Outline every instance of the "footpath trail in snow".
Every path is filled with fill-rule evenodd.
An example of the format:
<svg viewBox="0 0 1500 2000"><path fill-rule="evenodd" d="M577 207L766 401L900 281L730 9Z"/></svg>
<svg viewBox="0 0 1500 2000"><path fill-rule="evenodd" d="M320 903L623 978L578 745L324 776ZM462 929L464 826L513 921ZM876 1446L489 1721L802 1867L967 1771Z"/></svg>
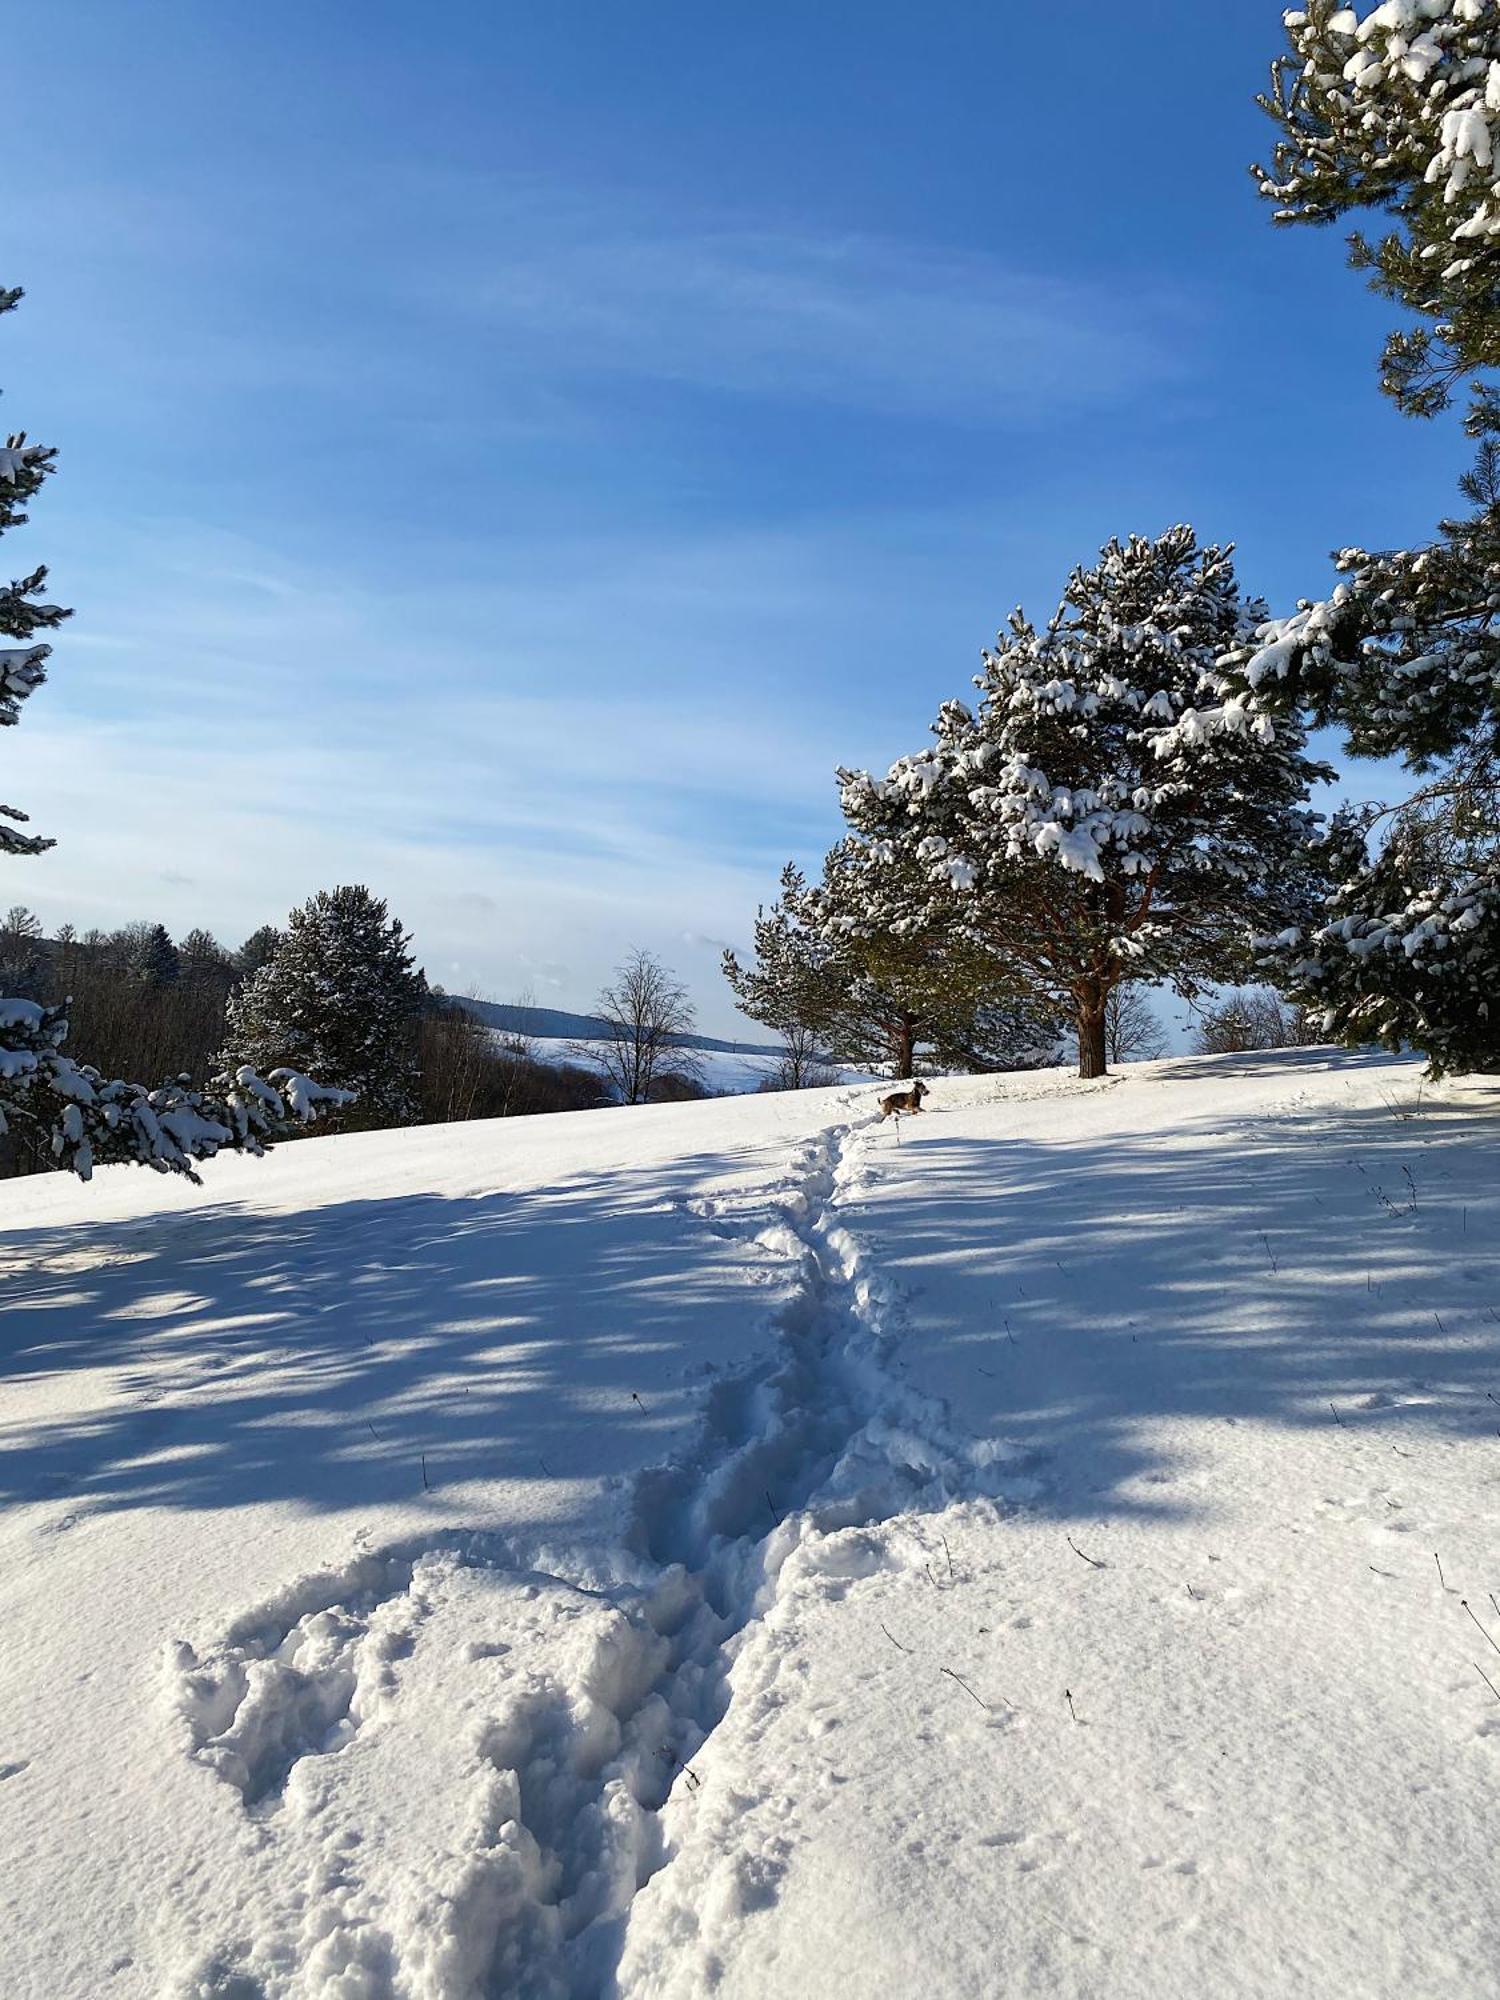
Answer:
<svg viewBox="0 0 1500 2000"><path fill-rule="evenodd" d="M1494 1090L1473 1083L1419 1094L1413 1066L1301 1052L1267 1059L1151 1065L1095 1087L1048 1075L939 1086L935 1112L897 1132L850 1092L581 1118L304 1147L271 1163L259 1213L108 1184L102 1219L50 1187L0 1250L24 1285L5 1442L21 1452L4 1575L10 1629L0 1835L22 1862L6 1888L0 1986L19 1995L163 1994L199 2000L1029 1992L1085 1995L1490 1993L1498 1944L1487 1884L1500 1703L1478 1666L1500 1666L1500 1282Z"/></svg>
<svg viewBox="0 0 1500 2000"><path fill-rule="evenodd" d="M1159 1066L1103 1099L951 1109L882 1151L841 1224L879 1248L880 1281L906 1298L906 1336L892 1364L917 1394L941 1397L975 1431L1032 1452L1041 1491L1002 1516L973 1500L808 1544L734 1662L727 1716L697 1759L702 1795L674 1797L664 1817L673 1857L636 1899L621 1969L628 1994L1387 1995L1493 1994L1500 1939L1492 1890L1500 1666L1500 1195L1493 1084L1422 1093L1413 1071L1309 1056Z"/></svg>
<svg viewBox="0 0 1500 2000"><path fill-rule="evenodd" d="M689 1209L714 1235L783 1256L789 1273L771 1355L713 1386L699 1436L682 1455L634 1480L627 1529L617 1546L520 1546L492 1535L446 1536L434 1545L359 1554L344 1568L307 1578L240 1620L202 1659L185 1643L173 1652L179 1709L196 1756L235 1788L258 1835L254 1910L178 1976L183 1994L354 1993L588 1995L611 1989L632 1899L666 1858L657 1814L675 1787L691 1798L703 1787L693 1761L727 1711L729 1658L776 1604L784 1564L825 1576L857 1575L868 1563L861 1542L830 1531L934 1511L961 1495L1034 1492L1009 1449L951 1432L942 1406L893 1377L880 1300L835 1216L859 1139L842 1126L807 1143L771 1196L696 1198Z"/></svg>

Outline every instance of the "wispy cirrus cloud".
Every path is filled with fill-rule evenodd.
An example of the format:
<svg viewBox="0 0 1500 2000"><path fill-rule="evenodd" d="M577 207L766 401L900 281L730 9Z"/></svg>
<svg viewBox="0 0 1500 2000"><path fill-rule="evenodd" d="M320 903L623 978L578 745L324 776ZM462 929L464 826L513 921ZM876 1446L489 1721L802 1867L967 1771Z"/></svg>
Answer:
<svg viewBox="0 0 1500 2000"><path fill-rule="evenodd" d="M860 752L878 706L854 723L841 691L808 669L836 657L853 611L870 596L857 538L833 527L799 534L687 530L513 550L478 575L461 551L441 579L374 578L357 564L314 566L266 540L158 520L119 526L109 567L91 564L86 606L58 638L52 677L7 745L7 790L60 845L13 887L50 922L109 925L147 914L180 931L204 922L233 942L321 885L367 879L412 926L433 977L504 997L529 984L582 1005L630 945L650 943L695 984L709 1026L736 1026L717 965L724 942L742 942L786 855L821 848L835 829L833 765ZM895 638L897 601L921 590L926 556L906 523L892 524L887 578ZM62 572L84 567L89 524L69 521L54 539Z"/></svg>
<svg viewBox="0 0 1500 2000"><path fill-rule="evenodd" d="M455 262L439 253L418 266L416 296L444 313L467 313L501 356L551 375L625 377L786 402L821 402L869 412L955 421L1032 423L1186 377L1193 369L1187 328L1202 310L1180 291L1053 278L999 257L861 235L764 228L650 226L622 210L512 206L502 201Z"/></svg>
<svg viewBox="0 0 1500 2000"><path fill-rule="evenodd" d="M331 177L311 205L268 164L258 190L235 189L236 230L212 232L198 197L180 189L133 195L95 182L46 190L21 222L24 245L62 232L90 249L79 302L105 273L126 327L188 262L208 283L126 363L147 378L192 383L199 393L301 389L332 404L390 394L431 404L433 369L447 384L483 383L469 420L492 428L569 429L590 385L634 381L789 405L822 405L886 418L1029 427L1191 378L1204 302L1184 285L1059 275L1006 255L762 217L746 220L684 197L663 211L614 189L412 166L392 159L349 186ZM305 273L337 259L365 318L357 342L307 293ZM259 303L282 272L288 309L267 320Z"/></svg>

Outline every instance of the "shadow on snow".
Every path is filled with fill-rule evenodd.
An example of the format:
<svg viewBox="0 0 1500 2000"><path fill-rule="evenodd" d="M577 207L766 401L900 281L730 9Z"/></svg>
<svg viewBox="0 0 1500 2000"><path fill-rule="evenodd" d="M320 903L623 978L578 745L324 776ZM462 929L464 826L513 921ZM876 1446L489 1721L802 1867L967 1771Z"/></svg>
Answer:
<svg viewBox="0 0 1500 2000"><path fill-rule="evenodd" d="M287 1217L216 1205L191 1214L0 1235L0 1250L25 1259L0 1310L0 1380L105 1368L114 1380L96 1407L0 1426L0 1497L9 1502L67 1498L87 1507L216 1507L279 1498L317 1509L423 1495L422 1453L436 1526L474 1516L460 1482L592 1480L667 1459L691 1444L706 1374L746 1362L786 1266L704 1228L684 1207L706 1180L745 1159L703 1154L662 1168L520 1192L345 1201ZM1479 1100L1414 1102L1409 1078L1396 1076L1390 1107L1341 1109L1324 1098L1278 1111L1188 1119L1173 1130L1052 1141L950 1138L935 1118L901 1154L901 1184L852 1199L845 1217L907 1297L910 1326L891 1363L895 1377L946 1397L959 1428L1010 1440L1046 1461L1047 1488L1034 1506L1070 1517L1178 1513L1208 1498L1181 1488L1170 1419L1322 1427L1451 1438L1500 1430L1500 1175ZM567 1526L587 1486L557 1485L535 1526ZM1292 1088L1314 1060L1283 1059ZM1195 1063L1183 1079L1220 1074Z"/></svg>

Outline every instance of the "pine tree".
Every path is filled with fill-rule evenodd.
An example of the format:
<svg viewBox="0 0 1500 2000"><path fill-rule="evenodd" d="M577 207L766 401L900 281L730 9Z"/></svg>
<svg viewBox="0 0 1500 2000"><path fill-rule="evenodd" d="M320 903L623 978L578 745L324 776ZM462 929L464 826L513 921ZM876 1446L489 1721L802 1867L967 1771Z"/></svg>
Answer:
<svg viewBox="0 0 1500 2000"><path fill-rule="evenodd" d="M812 886L792 863L783 872L779 901L756 914L754 962L745 966L732 950L724 954L723 968L742 1011L786 1037L805 1030L841 1061L885 1067L898 1079L915 1075L920 1047L938 1067L989 1070L1030 1066L1055 1054L1060 1024L1050 1010L1034 1005L1004 966L946 924L895 932L886 924L881 904L872 902L863 851L856 842L842 842L827 855L820 884Z"/></svg>
<svg viewBox="0 0 1500 2000"><path fill-rule="evenodd" d="M194 927L185 934L178 948L180 975L184 983L196 987L227 983L231 972L228 955L210 932L201 927Z"/></svg>
<svg viewBox="0 0 1500 2000"><path fill-rule="evenodd" d="M1462 483L1475 513L1441 524L1441 541L1425 549L1375 554L1349 548L1336 558L1344 577L1332 597L1267 625L1230 660L1262 703L1301 708L1319 722L1339 726L1355 755L1400 757L1421 783L1404 802L1344 809L1324 848L1333 891L1319 919L1268 938L1261 958L1264 974L1317 1014L1329 1039L1419 1048L1435 1070L1500 1068L1500 1004L1491 1011L1500 959L1500 474L1493 435L1485 434L1477 467ZM1500 423L1485 403L1483 421Z"/></svg>
<svg viewBox="0 0 1500 2000"><path fill-rule="evenodd" d="M382 901L360 884L317 893L290 915L287 927L270 959L234 995L229 1004L224 1065L264 1069L271 1064L290 1064L356 1094L357 1104L348 1122L368 1127L412 1123L418 1112L417 1030L427 996L425 978L414 966L408 934Z"/></svg>
<svg viewBox="0 0 1500 2000"><path fill-rule="evenodd" d="M1350 238L1350 259L1378 292L1399 302L1425 323L1390 335L1381 364L1384 386L1409 413L1430 414L1446 404L1459 378L1500 364L1500 10L1489 0L1388 0L1361 15L1339 0L1311 0L1305 9L1283 15L1290 48L1273 63L1271 91L1257 100L1282 130L1270 166L1251 169L1281 224L1321 224L1366 210L1379 212L1394 226L1376 242L1360 231Z"/></svg>
<svg viewBox="0 0 1500 2000"><path fill-rule="evenodd" d="M28 444L24 431L9 434L0 450L0 534L27 522L26 507L54 468L55 449ZM0 638L30 642L38 631L55 629L71 612L42 600L48 573L44 565L0 587ZM45 664L51 649L46 643L24 643L0 649L0 726L17 724L22 705L46 679ZM16 808L0 804L0 853L35 855L55 844L52 840L15 831L16 825L26 823L27 815ZM24 293L18 288L0 289L0 315L14 310Z"/></svg>
<svg viewBox="0 0 1500 2000"><path fill-rule="evenodd" d="M270 961L282 942L284 934L274 925L266 924L257 928L244 942L234 957L234 966L242 979L249 978Z"/></svg>
<svg viewBox="0 0 1500 2000"><path fill-rule="evenodd" d="M1257 699L1341 728L1354 755L1400 756L1423 783L1403 804L1346 810L1324 849L1335 887L1320 920L1283 931L1263 951L1264 972L1313 1011L1329 1037L1420 1047L1436 1069L1500 1067L1500 1020L1489 1017L1500 950L1500 798L1494 773L1500 744L1500 394L1478 380L1466 423L1477 457L1460 484L1473 512L1442 523L1431 547L1378 553L1347 547L1335 557L1341 580L1332 595L1264 628L1230 660ZM1500 9L1476 0L1391 0L1365 14L1320 0L1286 19L1292 50L1274 66L1272 94L1260 101L1283 128L1272 166L1257 176L1283 223L1316 223L1368 209L1393 225L1378 243L1356 234L1350 258L1423 323L1390 336L1383 360L1383 384L1408 412L1428 415L1447 404L1457 383L1500 364Z"/></svg>
<svg viewBox="0 0 1500 2000"><path fill-rule="evenodd" d="M755 916L753 961L747 966L733 950L725 950L721 964L741 1012L784 1037L831 1035L838 1007L847 990L848 976L817 924L808 921L808 891L805 876L790 862L781 876L781 896L769 909L762 905Z"/></svg>
<svg viewBox="0 0 1500 2000"><path fill-rule="evenodd" d="M952 701L939 712L932 749L900 760L884 779L842 772L844 810L863 847L872 908L895 937L949 926L1025 978L1038 1002L1071 1012L1083 1077L1106 1069L1108 997L1125 978L1167 982L1188 996L1244 967L1252 934L1309 913L1314 889L1307 847L1316 822L1304 805L1310 783L1327 772L1304 756L1304 735L1294 719L1273 723L1252 694L1231 694L1215 662L1264 612L1241 597L1228 548L1199 547L1190 527L1175 527L1159 538L1109 542L1094 569L1074 571L1053 621L1040 632L1018 611L984 663L977 710Z"/></svg>

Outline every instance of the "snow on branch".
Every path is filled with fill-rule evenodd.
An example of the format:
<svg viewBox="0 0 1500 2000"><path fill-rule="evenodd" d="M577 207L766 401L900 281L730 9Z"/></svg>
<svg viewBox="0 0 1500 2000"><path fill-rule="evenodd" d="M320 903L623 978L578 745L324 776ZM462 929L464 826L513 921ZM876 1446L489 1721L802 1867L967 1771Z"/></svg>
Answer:
<svg viewBox="0 0 1500 2000"><path fill-rule="evenodd" d="M131 1163L196 1179L195 1164L225 1150L259 1153L298 1124L310 1123L323 1112L354 1101L352 1092L322 1086L293 1070L276 1070L270 1083L246 1067L202 1090L179 1078L154 1089L120 1079L109 1079L62 1053L69 1026L65 1007L0 997L0 1132L20 1135L59 1164L86 1180L98 1164Z"/></svg>

